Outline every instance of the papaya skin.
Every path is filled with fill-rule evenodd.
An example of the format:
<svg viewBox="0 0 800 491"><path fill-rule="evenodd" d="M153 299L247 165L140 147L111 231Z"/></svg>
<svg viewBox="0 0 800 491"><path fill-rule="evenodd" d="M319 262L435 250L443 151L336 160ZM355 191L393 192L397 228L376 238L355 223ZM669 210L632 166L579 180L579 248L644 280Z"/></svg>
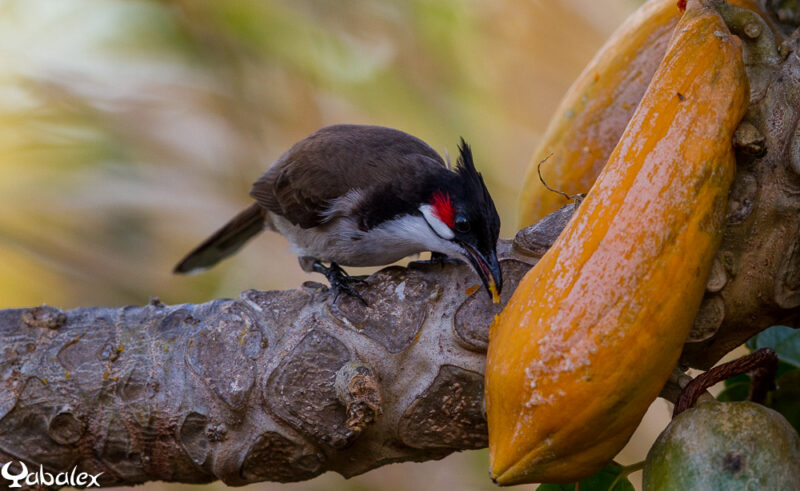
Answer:
<svg viewBox="0 0 800 491"><path fill-rule="evenodd" d="M519 199L519 225L524 228L568 203L563 196L550 191L541 183L537 170L538 164L552 154L541 166L542 179L552 188L572 195L588 191L604 166L640 101L663 57L681 13L675 0L651 0L635 12L617 29L568 90L559 106L531 160ZM761 12L756 0L730 0L731 4L746 8L760 14L766 19L771 19ZM778 29L770 23L770 27L774 32Z"/></svg>
<svg viewBox="0 0 800 491"><path fill-rule="evenodd" d="M731 137L747 106L749 90L738 38L731 35L717 12L703 3L693 0L680 20L664 58L598 180L552 248L522 280L510 301L491 327L486 372L486 396L491 476L501 486L529 482L575 482L598 471L623 447L671 373L698 310L713 259L722 234L724 215L735 166Z"/></svg>
<svg viewBox="0 0 800 491"><path fill-rule="evenodd" d="M549 186L571 195L587 192L605 164L646 89L666 50L670 37L679 17L679 13L674 0L659 0L649 2L635 12L616 30L575 81L561 102L545 133L542 141L532 158L520 196L520 226L528 226L567 203L565 198L546 189L539 179L536 165L552 153L551 157L541 166L542 177Z"/></svg>

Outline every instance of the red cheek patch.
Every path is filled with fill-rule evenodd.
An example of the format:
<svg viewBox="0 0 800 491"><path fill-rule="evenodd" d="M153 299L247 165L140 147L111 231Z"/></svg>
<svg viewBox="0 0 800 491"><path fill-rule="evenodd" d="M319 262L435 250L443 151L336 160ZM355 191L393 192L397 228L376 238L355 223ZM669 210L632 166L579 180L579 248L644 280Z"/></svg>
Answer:
<svg viewBox="0 0 800 491"><path fill-rule="evenodd" d="M454 225L455 213L455 209L452 204L449 194L442 191L438 191L433 194L433 196L431 204L437 217L445 224L452 229Z"/></svg>

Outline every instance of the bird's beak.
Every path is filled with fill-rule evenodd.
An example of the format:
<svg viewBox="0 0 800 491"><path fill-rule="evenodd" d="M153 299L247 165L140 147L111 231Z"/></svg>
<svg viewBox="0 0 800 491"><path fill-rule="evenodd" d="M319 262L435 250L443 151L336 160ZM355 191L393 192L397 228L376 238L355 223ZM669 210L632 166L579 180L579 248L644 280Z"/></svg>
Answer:
<svg viewBox="0 0 800 491"><path fill-rule="evenodd" d="M494 303L499 303L500 299L499 295L502 288L502 275L495 251L493 249L486 257L468 244L462 244L467 253L466 257L473 268L479 276L487 292Z"/></svg>

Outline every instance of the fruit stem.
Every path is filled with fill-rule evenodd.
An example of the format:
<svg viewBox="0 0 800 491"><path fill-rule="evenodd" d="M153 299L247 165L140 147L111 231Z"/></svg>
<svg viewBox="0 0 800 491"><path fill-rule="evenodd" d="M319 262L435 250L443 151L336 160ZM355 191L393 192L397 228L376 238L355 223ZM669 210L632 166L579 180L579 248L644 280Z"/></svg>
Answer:
<svg viewBox="0 0 800 491"><path fill-rule="evenodd" d="M772 349L766 348L758 351L765 351L763 362L750 371L751 379L751 385L748 400L756 403L763 404L766 400L768 392L775 389L775 383L779 360L776 353Z"/></svg>
<svg viewBox="0 0 800 491"><path fill-rule="evenodd" d="M709 388L717 383L737 375L748 372L751 374L752 382L751 389L748 399L754 402L763 403L766 397L767 392L773 388L779 359L773 349L767 348L762 348L750 354L733 361L714 367L692 380L681 393L675 405L673 413L673 418L685 410L695 405L699 396Z"/></svg>

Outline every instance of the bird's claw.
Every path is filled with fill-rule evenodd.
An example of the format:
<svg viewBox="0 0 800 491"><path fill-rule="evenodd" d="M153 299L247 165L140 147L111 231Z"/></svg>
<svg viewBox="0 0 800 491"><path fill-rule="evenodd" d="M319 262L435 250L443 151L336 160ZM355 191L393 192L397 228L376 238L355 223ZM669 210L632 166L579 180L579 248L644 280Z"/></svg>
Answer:
<svg viewBox="0 0 800 491"><path fill-rule="evenodd" d="M313 265L313 270L324 275L329 281L331 288L335 292L334 299L334 304L342 292L359 300L364 306L368 305L366 301L351 284L363 284L367 282L363 277L352 276L348 275L337 263L331 263L330 267L325 267L321 262L317 261Z"/></svg>
<svg viewBox="0 0 800 491"><path fill-rule="evenodd" d="M357 299L365 306L369 306L366 301L348 282L337 283L331 282L331 288L335 291L334 300L334 304L342 292Z"/></svg>

